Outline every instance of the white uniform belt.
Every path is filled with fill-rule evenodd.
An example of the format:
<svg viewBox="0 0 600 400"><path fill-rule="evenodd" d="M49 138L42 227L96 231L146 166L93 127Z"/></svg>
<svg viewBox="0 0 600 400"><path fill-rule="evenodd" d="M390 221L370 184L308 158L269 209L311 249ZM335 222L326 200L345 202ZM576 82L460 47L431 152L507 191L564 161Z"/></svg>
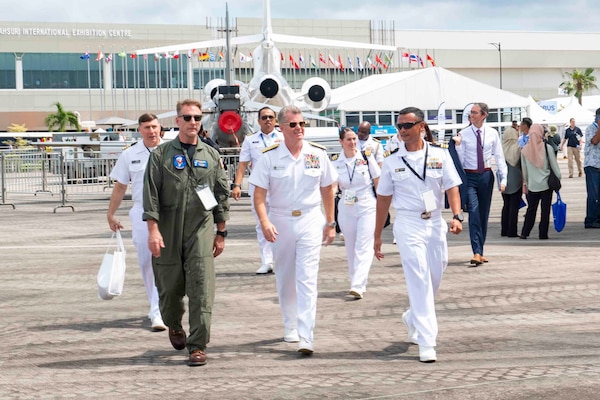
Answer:
<svg viewBox="0 0 600 400"><path fill-rule="evenodd" d="M299 217L299 216L307 214L314 210L319 208L321 206L315 206L311 207L298 209L287 209L275 208L271 207L269 211L270 215L271 214L282 216L288 216Z"/></svg>
<svg viewBox="0 0 600 400"><path fill-rule="evenodd" d="M436 218L441 217L442 211L441 213L441 209L436 209L438 210L431 211L430 216L426 218L423 217L424 211L405 210L403 209L395 209L395 212L396 216L410 217L414 217L422 219Z"/></svg>

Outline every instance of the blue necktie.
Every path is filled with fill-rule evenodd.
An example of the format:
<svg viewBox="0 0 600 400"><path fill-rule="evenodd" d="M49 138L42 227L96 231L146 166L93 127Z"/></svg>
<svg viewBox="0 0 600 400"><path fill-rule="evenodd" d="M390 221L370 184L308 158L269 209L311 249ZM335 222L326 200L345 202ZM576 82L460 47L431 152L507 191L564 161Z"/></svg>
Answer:
<svg viewBox="0 0 600 400"><path fill-rule="evenodd" d="M477 135L477 172L479 173L483 173L485 169L484 167L483 154L483 146L481 138L481 130L477 129L476 131Z"/></svg>

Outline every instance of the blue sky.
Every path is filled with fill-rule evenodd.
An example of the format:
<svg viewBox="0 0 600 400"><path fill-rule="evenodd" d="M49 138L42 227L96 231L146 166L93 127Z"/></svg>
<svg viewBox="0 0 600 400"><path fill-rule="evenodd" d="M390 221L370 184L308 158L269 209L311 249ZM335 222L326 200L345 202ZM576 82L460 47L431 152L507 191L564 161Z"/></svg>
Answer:
<svg viewBox="0 0 600 400"><path fill-rule="evenodd" d="M600 2L588 0L561 1L469 0L421 0L417 2L398 0L305 0L299 1L271 0L272 18L317 19L337 19L350 20L355 19L392 22L397 29L499 30L600 32ZM225 0L55 0L22 0L17 7L14 0L0 0L0 21L89 22L100 23L185 24L204 24L207 18L222 18L225 14ZM231 17L262 17L262 0L227 0Z"/></svg>

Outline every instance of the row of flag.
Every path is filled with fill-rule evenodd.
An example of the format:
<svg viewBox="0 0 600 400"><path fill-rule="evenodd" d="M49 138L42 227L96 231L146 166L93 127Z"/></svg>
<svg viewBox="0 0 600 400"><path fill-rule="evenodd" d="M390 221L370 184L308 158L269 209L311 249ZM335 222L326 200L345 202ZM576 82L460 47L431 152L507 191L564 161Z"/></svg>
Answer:
<svg viewBox="0 0 600 400"><path fill-rule="evenodd" d="M323 63L327 67L333 67L343 72L347 69L353 72L356 70L373 69L380 67L386 70L393 65L393 55L383 54L383 60L379 54L375 54L373 61L370 53L366 56L364 64L359 55L356 57L356 69L353 63L350 55L347 56L347 62L345 66L341 56L339 53L337 59L330 54L326 57L320 52L318 62L309 54L308 64L301 52L298 57L297 61L291 53L289 57L290 66L296 69L305 68L321 68ZM225 57L222 51L216 53L210 52L202 52L194 49L188 50L187 55L188 61L197 55L198 61L224 61ZM425 66L425 61L420 56L413 53L402 52L402 61L409 63L418 63L423 69ZM162 54L154 53L154 60L167 59L171 58L176 59L180 58L179 50L170 54L166 52ZM104 59L107 64L113 60L113 53L105 54L100 50L94 60L98 62ZM248 56L240 52L238 60L242 63L251 62L253 57L251 52ZM436 66L435 61L431 55L427 54L426 59L432 66ZM88 51L79 57L83 60L89 60L91 57ZM121 58L126 58L127 54L123 51L116 54ZM133 59L137 58L137 54L132 53L128 56ZM286 61L282 52L281 57L282 65ZM145 54L142 56L146 61L149 55Z"/></svg>

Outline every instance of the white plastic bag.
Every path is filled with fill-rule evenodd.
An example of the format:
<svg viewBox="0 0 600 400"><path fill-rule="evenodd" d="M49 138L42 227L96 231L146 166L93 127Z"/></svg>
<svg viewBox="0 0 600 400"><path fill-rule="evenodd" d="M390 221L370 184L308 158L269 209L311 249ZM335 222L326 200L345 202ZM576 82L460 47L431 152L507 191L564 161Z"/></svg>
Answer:
<svg viewBox="0 0 600 400"><path fill-rule="evenodd" d="M122 294L124 284L126 265L126 254L120 230L117 229L116 234L113 233L108 247L97 275L98 293L100 299L109 300ZM116 235L116 248L111 253L111 248L114 248L113 240Z"/></svg>

